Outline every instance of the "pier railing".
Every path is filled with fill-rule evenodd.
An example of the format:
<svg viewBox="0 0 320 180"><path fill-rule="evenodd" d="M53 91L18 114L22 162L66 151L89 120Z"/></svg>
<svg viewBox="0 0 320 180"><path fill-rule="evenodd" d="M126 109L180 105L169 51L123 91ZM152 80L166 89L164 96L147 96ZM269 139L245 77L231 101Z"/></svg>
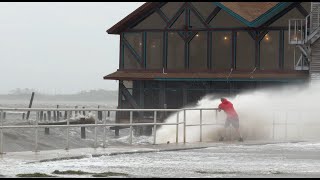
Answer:
<svg viewBox="0 0 320 180"><path fill-rule="evenodd" d="M63 120L65 124L47 124L48 121L39 124L40 116L39 117L40 112L58 111L57 110L56 108L0 108L0 154L4 154L4 134L3 130L10 129L34 129L34 151L39 152L39 129L42 128L49 130L49 128L62 128L66 129L66 135L64 136L66 141L65 150L70 149L70 128L79 127L83 128L88 127L94 127L94 143L93 148L98 148L98 127L103 127L103 132L102 149L107 147L106 139L107 141L106 128L109 127L122 127L124 126L129 128L129 143L132 144L133 134L133 127L144 126L153 126L152 137L153 135L153 144L157 144L157 127L164 125L176 126L175 132L176 134L176 143L179 143L179 126L182 130L180 137L183 143L186 143L187 137L187 127L197 126L200 128L199 141L203 142L203 126L216 126L223 127L225 121L218 121L218 108L194 108L172 109L115 109L93 108L84 109L88 112L95 114L93 120L94 122L89 123L74 124L70 123L72 119L72 112L79 113L79 108L59 108L58 110L65 112L65 119ZM13 125L8 118L8 112L27 112L25 111L36 112L37 116L29 116L36 119L30 119L28 125ZM282 122L277 121L278 118L273 117L272 124L270 124L270 128L272 137L270 138L275 139L276 130L275 129L277 126L283 128L285 133L285 138L287 138L288 130L288 126L296 125L288 121L288 115L286 111L284 119ZM129 123L115 123L107 120L110 116L110 112L119 112L124 111L129 112L130 116ZM134 122L133 113L142 111L147 112L145 111L153 112L153 121L147 122ZM158 118L157 114L161 112L172 112L171 118L176 118L176 122L157 122ZM211 111L215 114L209 116L214 120L210 121L206 120L206 122L211 122L213 123L204 123L203 114L204 111ZM187 112L192 114L194 118L199 118L199 123L195 124L191 124L187 119ZM98 118L102 112L109 115L105 118ZM240 123L245 122L245 119L240 119ZM7 114L6 121L4 118L4 114ZM199 112L199 116L194 114Z"/></svg>
<svg viewBox="0 0 320 180"><path fill-rule="evenodd" d="M130 113L130 119L129 123L107 123L105 118L100 120L100 123L98 118L94 118L94 124L70 124L72 112L79 113L80 109L74 108L58 108L60 109L52 108L0 108L0 154L4 153L3 149L4 145L4 140L3 129L9 129L30 128L34 129L34 151L37 152L39 151L38 145L39 135L39 128L67 128L66 139L66 145L65 149L68 150L70 147L70 137L69 128L76 127L94 127L94 148L98 148L97 141L97 127L103 127L103 148L107 147L106 142L106 127L110 127L115 126L119 127L124 126L129 127L129 143L132 144L133 127L138 126L153 126L153 144L156 144L157 133L156 128L162 125L176 125L176 144L179 140L179 125L183 125L183 143L187 142L186 141L186 127L191 126L200 126L200 141L202 141L202 127L206 125L222 125L217 123L206 124L202 123L202 111L207 110L215 111L216 117L218 117L217 108L195 108L173 109L114 109L92 108L88 108L84 110L88 112L93 113L98 117L100 112L107 112L110 116L110 112L118 112L125 111ZM27 125L4 125L4 117L10 112L27 112L25 111L36 112L35 120L31 118L29 121L34 123ZM55 111L65 112L66 124L61 125L53 124L39 124L40 112L53 112ZM133 122L133 112L141 112L140 111L147 112L145 111L153 112L153 122L143 123ZM177 118L176 122L172 123L166 122L161 123L157 122L157 112L174 112ZM187 124L186 117L186 111L192 111L200 111L200 124ZM179 117L181 113L183 121L180 122Z"/></svg>

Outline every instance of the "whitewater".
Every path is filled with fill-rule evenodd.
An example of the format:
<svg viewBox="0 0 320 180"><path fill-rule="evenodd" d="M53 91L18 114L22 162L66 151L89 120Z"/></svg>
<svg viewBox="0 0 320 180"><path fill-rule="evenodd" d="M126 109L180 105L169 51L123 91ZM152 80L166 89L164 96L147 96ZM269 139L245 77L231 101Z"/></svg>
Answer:
<svg viewBox="0 0 320 180"><path fill-rule="evenodd" d="M319 124L319 117L318 113L320 109L318 104L320 99L320 84L312 84L290 85L274 88L256 89L258 90L244 92L232 97L225 97L232 102L239 115L241 132L245 140L264 140L274 138L282 139L286 138L295 139L319 139L320 131L318 131ZM202 123L205 124L215 123L217 125L207 125L202 127L202 141L218 141L223 127L226 116L223 111L219 112L216 119L215 111L203 110L202 115ZM186 110L186 142L199 142L200 138L200 126L187 126L194 124L200 124L200 111L192 110ZM169 143L176 142L176 126L166 125L157 130L157 143ZM217 108L220 103L220 97L213 94L209 94L199 100L196 106L192 107L184 107L187 108ZM228 140L233 140L237 139L235 131L231 126L227 132ZM177 123L177 114L173 114L164 121L168 123ZM183 142L183 125L179 124L179 142ZM183 112L179 112L179 122L183 122Z"/></svg>

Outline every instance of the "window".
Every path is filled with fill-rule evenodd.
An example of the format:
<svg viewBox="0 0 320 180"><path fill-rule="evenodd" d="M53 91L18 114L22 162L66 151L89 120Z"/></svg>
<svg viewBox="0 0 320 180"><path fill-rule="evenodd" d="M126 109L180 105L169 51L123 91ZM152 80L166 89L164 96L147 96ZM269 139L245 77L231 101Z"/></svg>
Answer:
<svg viewBox="0 0 320 180"><path fill-rule="evenodd" d="M207 32L198 32L189 43L189 69L206 69L207 67Z"/></svg>
<svg viewBox="0 0 320 180"><path fill-rule="evenodd" d="M181 38L177 32L169 32L168 35L168 44L167 68L170 69L184 69L185 65L184 57L185 57L184 53L185 43L183 39Z"/></svg>
<svg viewBox="0 0 320 180"><path fill-rule="evenodd" d="M217 32L213 32L212 39L212 68L215 70L222 70L229 69L231 68L232 58L232 37L231 32L227 31L215 31Z"/></svg>
<svg viewBox="0 0 320 180"><path fill-rule="evenodd" d="M255 42L252 38L248 33L247 31L240 31L238 32L237 32L236 59L236 69L241 70L253 70L255 66Z"/></svg>
<svg viewBox="0 0 320 180"><path fill-rule="evenodd" d="M263 70L274 70L279 69L279 31L269 31L260 42L260 69Z"/></svg>
<svg viewBox="0 0 320 180"><path fill-rule="evenodd" d="M147 69L162 69L163 65L163 33L161 32L148 32L147 35L146 55L146 65Z"/></svg>

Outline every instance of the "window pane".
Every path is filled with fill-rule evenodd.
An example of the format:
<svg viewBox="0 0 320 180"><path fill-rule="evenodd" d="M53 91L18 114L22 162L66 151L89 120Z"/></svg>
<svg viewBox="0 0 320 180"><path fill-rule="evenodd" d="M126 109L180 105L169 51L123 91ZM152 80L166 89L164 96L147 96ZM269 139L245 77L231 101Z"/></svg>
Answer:
<svg viewBox="0 0 320 180"><path fill-rule="evenodd" d="M138 62L138 61L132 54L127 47L124 46L124 69L141 69L141 67L139 63Z"/></svg>
<svg viewBox="0 0 320 180"><path fill-rule="evenodd" d="M166 27L166 23L165 22L160 16L158 13L155 12L149 16L133 28L134 29L162 29Z"/></svg>
<svg viewBox="0 0 320 180"><path fill-rule="evenodd" d="M221 32L216 31L218 32L213 32L212 37L212 67L214 70L229 69L231 68L232 56L232 45L231 32L225 32L219 31Z"/></svg>
<svg viewBox="0 0 320 180"><path fill-rule="evenodd" d="M237 33L237 41L236 60L236 68L239 70L243 69L244 70L253 70L255 66L255 42L249 34L245 31L240 31L238 32Z"/></svg>
<svg viewBox="0 0 320 180"><path fill-rule="evenodd" d="M294 70L294 65L296 61L297 63L302 54L300 50L299 49L294 46L296 45L290 45L288 42L288 31L285 31L284 34L284 69L287 70Z"/></svg>
<svg viewBox="0 0 320 180"><path fill-rule="evenodd" d="M161 32L148 32L147 35L146 57L146 65L147 69L161 69L163 64L163 33Z"/></svg>
<svg viewBox="0 0 320 180"><path fill-rule="evenodd" d="M205 19L211 14L216 7L213 3L214 2L191 2L192 4L196 9L202 16Z"/></svg>
<svg viewBox="0 0 320 180"><path fill-rule="evenodd" d="M125 32L124 37L128 42L130 45L136 52L141 58L142 54L142 33L126 33Z"/></svg>
<svg viewBox="0 0 320 180"><path fill-rule="evenodd" d="M264 36L260 43L260 68L263 70L274 70L279 69L279 31L270 31L269 33Z"/></svg>
<svg viewBox="0 0 320 180"><path fill-rule="evenodd" d="M170 69L184 69L185 63L184 59L185 55L184 54L184 46L185 44L183 39L181 38L177 32L169 32L168 35L168 51L167 64L167 68Z"/></svg>
<svg viewBox="0 0 320 180"><path fill-rule="evenodd" d="M169 2L167 3L163 6L161 8L162 12L169 18L169 20L173 17L183 4L185 2Z"/></svg>
<svg viewBox="0 0 320 180"><path fill-rule="evenodd" d="M241 22L235 18L228 14L228 13L221 9L217 15L211 20L210 25L212 27L218 28L219 27L245 27L245 25Z"/></svg>
<svg viewBox="0 0 320 180"><path fill-rule="evenodd" d="M206 69L207 67L207 32L198 32L194 37L190 43L189 46L189 69Z"/></svg>

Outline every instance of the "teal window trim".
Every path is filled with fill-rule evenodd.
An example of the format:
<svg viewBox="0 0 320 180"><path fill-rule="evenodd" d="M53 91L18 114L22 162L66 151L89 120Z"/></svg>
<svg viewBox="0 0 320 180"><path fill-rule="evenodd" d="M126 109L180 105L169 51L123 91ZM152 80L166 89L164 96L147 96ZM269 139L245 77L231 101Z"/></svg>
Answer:
<svg viewBox="0 0 320 180"><path fill-rule="evenodd" d="M143 50L142 54L143 56L142 55L142 60L144 63L143 62L144 66L144 69L148 68L147 67L147 58L146 60L147 56L146 57L147 51L146 49L147 45L147 32L143 32L142 36L142 40L143 44L142 45Z"/></svg>
<svg viewBox="0 0 320 180"><path fill-rule="evenodd" d="M236 49L237 45L236 47L237 43L237 31L232 31L232 46L233 52L232 56L233 54L232 60L232 64L231 62L232 66L232 67L235 71L236 67Z"/></svg>
<svg viewBox="0 0 320 180"><path fill-rule="evenodd" d="M284 51L284 32L285 31L281 30L278 32L280 33L279 38L279 69L282 70L284 69L284 54L285 56Z"/></svg>
<svg viewBox="0 0 320 180"><path fill-rule="evenodd" d="M184 47L185 51L184 55L185 57L184 56L185 62L185 68L183 69L189 69L189 42L184 41L186 42L185 43Z"/></svg>
<svg viewBox="0 0 320 180"><path fill-rule="evenodd" d="M167 57L168 41L168 32L164 32L163 35L163 47L164 45L163 50L163 68L166 69L167 69Z"/></svg>
<svg viewBox="0 0 320 180"><path fill-rule="evenodd" d="M271 18L275 15L277 14L293 3L295 2L280 2L276 5L254 20L250 22L246 20L242 17L228 8L226 7L221 3L217 2L212 2L217 6L218 6L237 19L246 25L250 27L256 27L261 25Z"/></svg>
<svg viewBox="0 0 320 180"><path fill-rule="evenodd" d="M211 70L212 62L211 63L212 53L212 32L208 31L207 34L207 69Z"/></svg>

